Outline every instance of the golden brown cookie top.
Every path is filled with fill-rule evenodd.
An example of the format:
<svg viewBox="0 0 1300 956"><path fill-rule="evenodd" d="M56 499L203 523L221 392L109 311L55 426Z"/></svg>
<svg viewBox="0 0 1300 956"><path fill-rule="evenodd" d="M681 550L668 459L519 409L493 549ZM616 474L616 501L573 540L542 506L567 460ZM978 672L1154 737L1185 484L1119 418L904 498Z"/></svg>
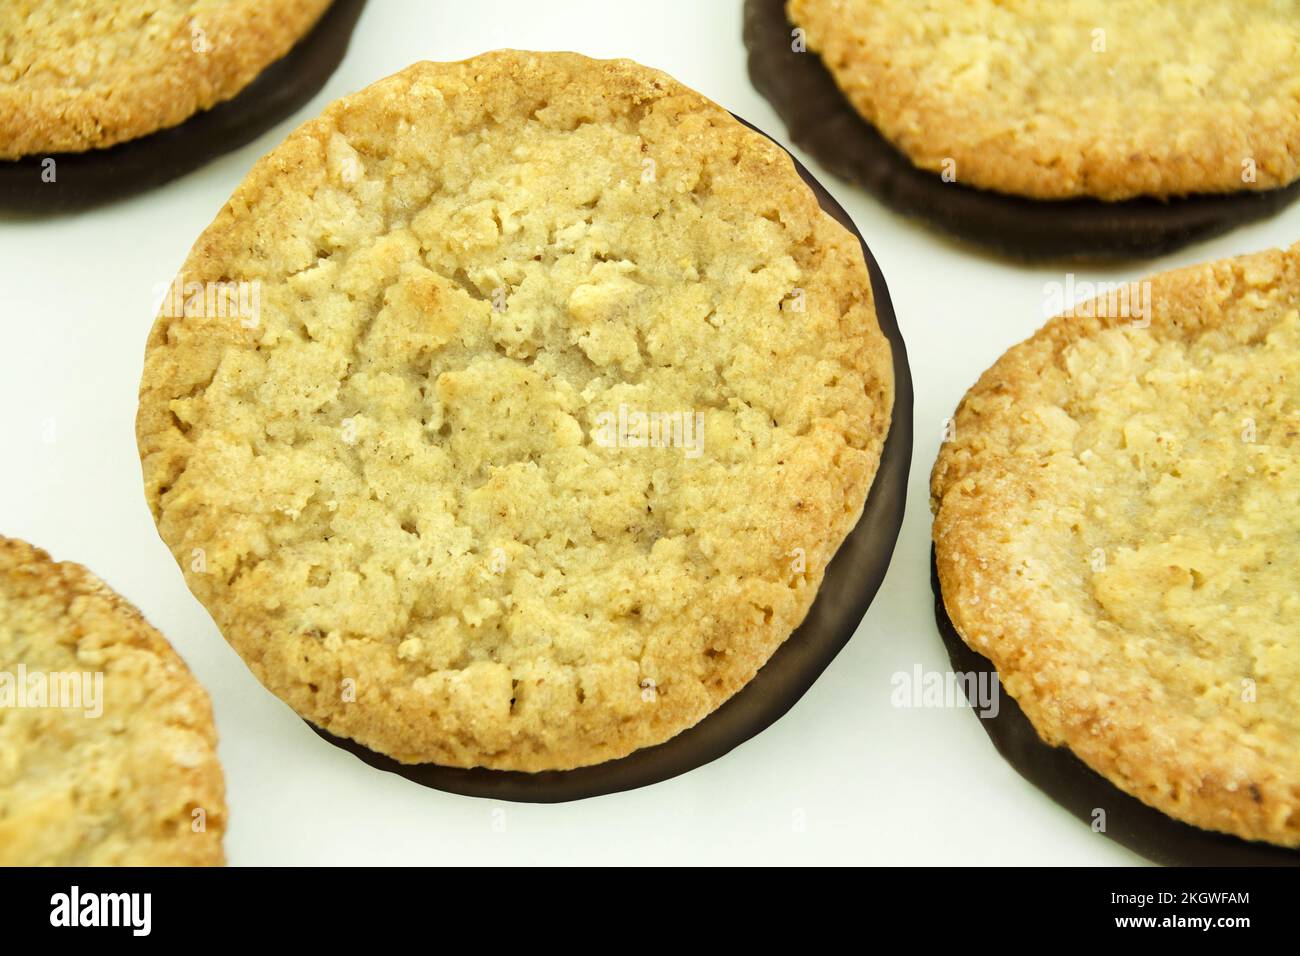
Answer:
<svg viewBox="0 0 1300 956"><path fill-rule="evenodd" d="M1292 846L1300 845L1300 250L1298 246L1171 271L1058 318L1001 358L964 398L932 475L936 557L945 605L963 640L995 663L1004 685L1048 742L1067 745L1112 782L1171 816L1202 827Z"/></svg>
<svg viewBox="0 0 1300 956"><path fill-rule="evenodd" d="M216 754L216 736L207 695L165 639L137 611L81 565L52 562L47 554L21 541L0 537L0 865L220 865L224 860L222 841L226 820L223 776Z"/></svg>
<svg viewBox="0 0 1300 956"><path fill-rule="evenodd" d="M459 63L420 63L332 105L260 162L195 246L179 280L183 293L158 317L147 351L137 428L150 506L192 589L261 680L313 722L405 761L532 770L596 763L662 741L697 722L744 685L806 614L829 559L860 514L891 416L892 372L859 242L825 214L782 150L670 76L629 62L501 50Z"/></svg>
<svg viewBox="0 0 1300 956"><path fill-rule="evenodd" d="M958 183L1043 199L1089 196L1107 200L1276 188L1300 177L1300 0L1216 2L1187 5L1153 0L1012 0L789 0L788 12L857 110L921 168L954 174Z"/></svg>
<svg viewBox="0 0 1300 956"><path fill-rule="evenodd" d="M283 56L315 23L331 0L7 0L0 8L0 160L51 152L80 151L108 146L172 126L239 93L268 65Z"/></svg>

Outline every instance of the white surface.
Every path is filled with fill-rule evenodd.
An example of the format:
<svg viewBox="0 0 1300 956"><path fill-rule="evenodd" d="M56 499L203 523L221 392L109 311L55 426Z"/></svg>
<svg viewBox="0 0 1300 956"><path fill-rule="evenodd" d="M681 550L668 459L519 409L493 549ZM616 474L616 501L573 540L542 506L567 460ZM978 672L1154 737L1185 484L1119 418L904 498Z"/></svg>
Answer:
<svg viewBox="0 0 1300 956"><path fill-rule="evenodd" d="M635 792L558 806L509 805L442 794L373 770L322 741L252 677L190 594L154 528L143 499L133 433L136 394L155 287L172 279L194 241L257 157L328 102L421 59L457 60L492 48L569 49L600 57L626 56L665 70L786 142L783 127L747 79L738 0L631 3L480 0L458 4L370 0L344 63L322 92L300 113L250 145L160 190L84 214L42 220L0 218L0 267L4 337L0 353L0 423L4 438L0 485L0 530L90 567L135 604L170 638L214 697L232 814L226 847L232 864L324 863L833 862L921 864L1135 863L1138 859L1078 822L1024 781L996 753L968 708L900 710L890 705L892 673L948 668L933 619L928 573L928 473L938 448L941 425L964 391L999 354L1042 324L1045 281L1063 281L1067 265L1024 268L980 255L894 215L801 156L854 217L883 268L908 346L916 391L916 435L908 513L889 576L852 642L791 714L729 756L677 779ZM1080 280L1130 279L1158 269L1290 243L1300 237L1300 205L1279 217L1162 259L1106 269L1072 267Z"/></svg>

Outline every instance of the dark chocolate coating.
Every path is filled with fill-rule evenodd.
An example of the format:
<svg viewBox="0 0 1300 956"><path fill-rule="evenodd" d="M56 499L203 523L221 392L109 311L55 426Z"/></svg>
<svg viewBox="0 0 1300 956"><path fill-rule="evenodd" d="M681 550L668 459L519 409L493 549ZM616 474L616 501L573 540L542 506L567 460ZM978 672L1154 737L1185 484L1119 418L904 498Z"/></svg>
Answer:
<svg viewBox="0 0 1300 956"><path fill-rule="evenodd" d="M1095 809L1105 810L1106 836L1155 863L1180 866L1300 866L1300 851L1206 830L1175 820L1123 791L1089 767L1066 747L1055 747L1044 742L1015 700L998 685L999 707L996 716L978 718L1000 755L1022 776L1083 822L1091 826ZM944 604L932 549L931 575L937 624L954 671L963 674L988 673L991 681L998 678L993 663L969 647L957 633Z"/></svg>
<svg viewBox="0 0 1300 956"><path fill-rule="evenodd" d="M322 88L342 60L366 0L335 0L309 33L302 37L285 56L267 66L252 83L234 97L173 127L103 149L37 155L0 162L0 212L55 213L84 209L162 185L197 168L223 154L243 146L297 110ZM42 181L45 159L55 159L55 182Z"/></svg>
<svg viewBox="0 0 1300 956"><path fill-rule="evenodd" d="M1269 191L1196 195L1166 200L1143 198L1109 203L1094 199L1040 200L994 192L952 182L917 167L853 108L815 52L792 52L792 26L786 17L784 0L745 0L744 33L750 79L787 126L791 140L837 176L864 187L898 212L919 218L959 238L1023 259L1077 258L1108 259L1157 256L1274 214L1300 195L1300 182Z"/></svg>
<svg viewBox="0 0 1300 956"><path fill-rule="evenodd" d="M427 787L463 795L518 802L551 803L568 801L639 788L671 778L721 757L781 718L804 694L852 636L884 578L903 519L912 447L912 382L904 344L882 273L859 232L843 209L796 159L794 166L813 191L823 209L858 238L868 267L879 325L891 345L895 383L894 409L880 464L860 519L833 558L808 616L745 687L697 725L656 746L640 749L626 757L574 770L532 773L443 767L435 764L404 764L312 725L321 737L350 752L372 767L394 773Z"/></svg>

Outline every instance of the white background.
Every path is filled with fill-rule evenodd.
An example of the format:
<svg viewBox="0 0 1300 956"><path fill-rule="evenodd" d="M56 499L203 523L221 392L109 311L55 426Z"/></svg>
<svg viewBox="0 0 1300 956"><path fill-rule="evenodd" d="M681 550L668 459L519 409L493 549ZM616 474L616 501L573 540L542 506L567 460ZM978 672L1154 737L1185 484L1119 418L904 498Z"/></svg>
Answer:
<svg viewBox="0 0 1300 956"><path fill-rule="evenodd" d="M890 704L890 675L916 666L943 671L949 665L934 623L928 573L929 519L926 484L942 425L964 391L1006 348L1033 332L1044 319L1044 286L1073 270L1080 281L1131 279L1158 269L1290 243L1300 237L1300 204L1274 219L1162 259L1107 268L1061 264L1027 268L980 254L896 216L800 155L855 218L884 271L907 344L916 388L916 445L906 520L890 573L855 637L806 697L783 720L726 757L674 780L634 792L557 806L510 805L443 794L369 768L324 742L252 677L187 590L145 507L133 433L136 394L155 287L172 279L194 241L257 158L326 103L421 59L457 60L497 47L574 50L598 57L626 56L664 70L786 142L784 128L747 80L739 0L409 2L370 0L341 68L306 108L253 143L162 189L84 214L44 219L0 217L0 429L0 531L87 565L135 604L172 641L214 698L231 813L226 845L231 864L366 863L664 863L1131 864L1139 859L1075 820L1019 777L996 753L969 709L896 709Z"/></svg>

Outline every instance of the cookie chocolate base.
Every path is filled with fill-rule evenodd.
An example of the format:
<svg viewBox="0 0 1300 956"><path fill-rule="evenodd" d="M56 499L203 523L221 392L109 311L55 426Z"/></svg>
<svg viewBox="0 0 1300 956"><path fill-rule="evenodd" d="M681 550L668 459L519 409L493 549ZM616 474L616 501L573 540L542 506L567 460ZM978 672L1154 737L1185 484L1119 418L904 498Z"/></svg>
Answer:
<svg viewBox="0 0 1300 956"><path fill-rule="evenodd" d="M667 780L717 759L774 723L801 698L852 636L884 578L902 522L912 447L912 383L905 348L882 272L846 212L796 159L796 170L813 191L823 209L859 239L869 271L878 322L891 347L895 385L893 414L880 462L861 517L830 563L808 616L743 689L698 724L663 743L608 762L570 770L533 773L445 767L433 764L405 764L310 724L321 737L371 765L430 788L463 795L518 802L557 803L628 790Z"/></svg>
<svg viewBox="0 0 1300 956"><path fill-rule="evenodd" d="M866 188L897 212L918 217L959 238L1023 259L1152 257L1272 215L1300 196L1300 182L1269 191L1195 195L1165 200L1150 198L1111 202L1089 199L1039 200L988 191L953 182L915 166L852 107L816 53L792 51L792 26L785 14L785 0L745 0L744 35L751 81L787 126L790 139L836 175Z"/></svg>
<svg viewBox="0 0 1300 956"><path fill-rule="evenodd" d="M1104 835L1154 863L1177 866L1300 866L1300 851L1201 829L1174 819L1136 799L1093 770L1066 747L1054 747L1044 742L1015 700L1002 689L992 662L969 647L961 638L946 611L932 548L931 579L937 624L954 672L962 674L988 674L989 687L997 683L999 707L995 716L979 718L996 749L1019 774L1088 826L1092 826L1096 810L1104 810Z"/></svg>
<svg viewBox="0 0 1300 956"><path fill-rule="evenodd" d="M200 167L220 155L243 146L296 111L321 89L343 58L366 0L335 0L308 34L302 37L286 55L268 66L238 95L175 126L104 149L28 156L18 160L0 160L0 212L48 213L80 210L157 187Z"/></svg>

